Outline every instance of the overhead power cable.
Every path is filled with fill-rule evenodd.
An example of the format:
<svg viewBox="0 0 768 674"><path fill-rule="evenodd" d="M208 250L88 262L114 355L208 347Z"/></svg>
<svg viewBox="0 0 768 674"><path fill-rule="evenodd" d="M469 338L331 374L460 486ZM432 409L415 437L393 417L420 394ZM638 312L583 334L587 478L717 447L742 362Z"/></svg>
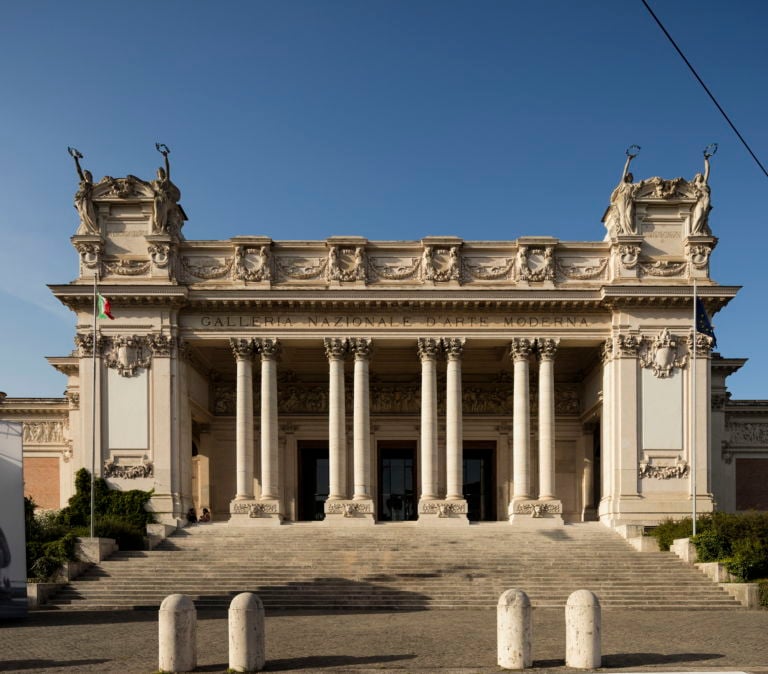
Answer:
<svg viewBox="0 0 768 674"><path fill-rule="evenodd" d="M739 139L764 174L768 177L768 172L748 144L702 79L698 74L692 65L651 8L646 0L640 0L643 4L664 34L678 53L692 73Z"/></svg>

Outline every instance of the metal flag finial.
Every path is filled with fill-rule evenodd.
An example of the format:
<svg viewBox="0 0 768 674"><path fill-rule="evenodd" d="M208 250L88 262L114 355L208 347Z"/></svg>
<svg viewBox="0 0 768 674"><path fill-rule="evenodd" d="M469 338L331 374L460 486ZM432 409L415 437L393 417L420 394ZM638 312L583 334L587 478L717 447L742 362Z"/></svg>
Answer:
<svg viewBox="0 0 768 674"><path fill-rule="evenodd" d="M167 157L169 153L170 155L170 150L167 145L157 142L155 144L157 151L165 157Z"/></svg>
<svg viewBox="0 0 768 674"><path fill-rule="evenodd" d="M70 156L76 159L82 159L83 157L82 153L79 152L76 148L68 146L67 150Z"/></svg>
<svg viewBox="0 0 768 674"><path fill-rule="evenodd" d="M711 143L704 148L703 153L704 157L708 159L714 155L717 151L719 146L718 143Z"/></svg>
<svg viewBox="0 0 768 674"><path fill-rule="evenodd" d="M633 144L628 147L625 152L626 156L630 158L630 159L634 159L640 152L641 148L639 145Z"/></svg>

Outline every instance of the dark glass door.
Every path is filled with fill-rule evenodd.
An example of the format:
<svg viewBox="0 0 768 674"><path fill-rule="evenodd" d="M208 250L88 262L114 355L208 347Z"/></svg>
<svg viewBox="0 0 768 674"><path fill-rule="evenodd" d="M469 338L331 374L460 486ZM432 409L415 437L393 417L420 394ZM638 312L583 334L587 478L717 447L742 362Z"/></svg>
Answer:
<svg viewBox="0 0 768 674"><path fill-rule="evenodd" d="M327 444L311 443L299 444L299 478L298 501L298 519L304 521L315 521L324 519L324 504L329 492L329 455Z"/></svg>
<svg viewBox="0 0 768 674"><path fill-rule="evenodd" d="M415 446L411 447L379 445L378 473L379 477L378 502L378 520L383 521L400 521L415 520L417 516L417 506L415 490L416 479L415 468Z"/></svg>
<svg viewBox="0 0 768 674"><path fill-rule="evenodd" d="M468 520L473 521L493 521L497 519L496 513L495 484L495 447L470 447L463 450L463 492L468 508Z"/></svg>

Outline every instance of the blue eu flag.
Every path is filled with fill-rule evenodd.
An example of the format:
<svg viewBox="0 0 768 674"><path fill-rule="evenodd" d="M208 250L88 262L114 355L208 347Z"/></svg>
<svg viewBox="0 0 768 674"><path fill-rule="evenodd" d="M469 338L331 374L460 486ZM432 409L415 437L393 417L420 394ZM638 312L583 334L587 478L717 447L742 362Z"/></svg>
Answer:
<svg viewBox="0 0 768 674"><path fill-rule="evenodd" d="M717 347L717 342L712 324L704 306L700 298L696 297L696 331L712 338L713 342L713 347Z"/></svg>

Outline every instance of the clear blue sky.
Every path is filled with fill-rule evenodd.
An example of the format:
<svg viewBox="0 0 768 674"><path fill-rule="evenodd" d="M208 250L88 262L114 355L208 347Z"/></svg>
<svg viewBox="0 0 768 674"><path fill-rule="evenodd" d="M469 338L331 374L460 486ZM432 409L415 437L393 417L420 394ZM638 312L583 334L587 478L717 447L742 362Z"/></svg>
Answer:
<svg viewBox="0 0 768 674"><path fill-rule="evenodd" d="M0 17L0 255L2 331L0 347L0 389L12 396L60 396L66 383L42 358L71 351L74 316L55 301L44 284L73 280L78 259L68 240L78 225L72 199L78 183L67 145L79 147L97 181L102 175L151 177L159 163L155 140L170 145L173 175L190 219L183 230L188 239L225 238L241 234L265 234L277 239L321 239L334 234L358 234L374 239L416 239L429 234L451 234L470 239L513 239L522 235L549 234L565 240L600 240L605 233L600 220L622 168L624 148L635 142L644 148L633 167L636 178L691 176L702 168L701 148L716 140L721 146L713 161L711 226L721 242L713 255L712 274L719 283L745 285L738 298L714 319L723 356L751 358L744 370L730 379L735 398L768 398L768 352L758 336L766 334L766 180L637 0L437 1L396 0L203 2L173 0L124 2L4 2ZM768 94L768 1L710 0L650 2L763 161L768 163L768 130L765 123Z"/></svg>

